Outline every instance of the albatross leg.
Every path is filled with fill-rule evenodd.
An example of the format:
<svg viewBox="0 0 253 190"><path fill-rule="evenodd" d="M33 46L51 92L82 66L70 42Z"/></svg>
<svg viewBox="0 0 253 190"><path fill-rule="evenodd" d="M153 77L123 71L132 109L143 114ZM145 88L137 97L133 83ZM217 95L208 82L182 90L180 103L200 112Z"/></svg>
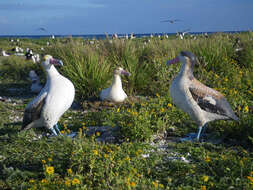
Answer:
<svg viewBox="0 0 253 190"><path fill-rule="evenodd" d="M199 128L198 133L196 138L198 142L199 140L201 135L202 127L204 126L199 126Z"/></svg>
<svg viewBox="0 0 253 190"><path fill-rule="evenodd" d="M51 132L56 136L58 136L57 132L55 130L53 126L51 129L50 127Z"/></svg>
<svg viewBox="0 0 253 190"><path fill-rule="evenodd" d="M196 139L197 139L198 142L203 135L204 135L207 123L205 124L204 125L199 127L199 129L198 134Z"/></svg>
<svg viewBox="0 0 253 190"><path fill-rule="evenodd" d="M54 130L55 128L59 135L60 134L62 137L62 133L60 131L58 127L58 122L55 126L54 124Z"/></svg>

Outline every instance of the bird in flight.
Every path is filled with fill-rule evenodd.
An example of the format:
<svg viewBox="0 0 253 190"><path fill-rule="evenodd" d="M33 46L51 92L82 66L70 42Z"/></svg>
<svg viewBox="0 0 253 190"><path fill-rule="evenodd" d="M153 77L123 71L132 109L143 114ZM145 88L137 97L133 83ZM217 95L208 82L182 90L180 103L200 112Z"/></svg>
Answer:
<svg viewBox="0 0 253 190"><path fill-rule="evenodd" d="M38 30L46 32L47 30L45 28L41 27L36 30Z"/></svg>
<svg viewBox="0 0 253 190"><path fill-rule="evenodd" d="M171 19L167 20L160 21L162 22L168 22L172 24L176 22L180 22L182 20L176 19Z"/></svg>

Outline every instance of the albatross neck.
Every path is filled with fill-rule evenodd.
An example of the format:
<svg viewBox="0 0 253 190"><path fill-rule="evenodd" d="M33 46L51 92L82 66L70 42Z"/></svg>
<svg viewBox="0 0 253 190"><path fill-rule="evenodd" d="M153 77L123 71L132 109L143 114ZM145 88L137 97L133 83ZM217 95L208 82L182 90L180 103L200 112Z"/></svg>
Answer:
<svg viewBox="0 0 253 190"><path fill-rule="evenodd" d="M53 66L52 64L50 68L46 68L46 71L49 78L53 77L51 76L59 75L59 73L55 67L54 68L54 64Z"/></svg>
<svg viewBox="0 0 253 190"><path fill-rule="evenodd" d="M183 63L180 69L179 75L189 77L187 78L192 79L194 78L193 71L193 65L188 63Z"/></svg>
<svg viewBox="0 0 253 190"><path fill-rule="evenodd" d="M113 81L112 86L116 86L122 88L122 84L120 75L116 74L114 74L114 78Z"/></svg>

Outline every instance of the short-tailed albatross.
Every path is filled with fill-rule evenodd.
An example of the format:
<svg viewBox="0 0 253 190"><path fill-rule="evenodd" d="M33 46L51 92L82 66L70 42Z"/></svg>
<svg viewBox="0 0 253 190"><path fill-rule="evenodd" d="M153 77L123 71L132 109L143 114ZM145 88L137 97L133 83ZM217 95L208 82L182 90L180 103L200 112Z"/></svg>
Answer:
<svg viewBox="0 0 253 190"><path fill-rule="evenodd" d="M170 95L174 104L180 108L185 112L197 123L199 127L198 134L188 138L184 138L183 140L193 140L195 137L198 141L200 139L201 135L202 128L204 128L208 122L216 120L227 120L232 119L238 121L238 117L234 113L230 105L222 94L215 90L206 86L196 79L193 74L193 66L197 63L197 59L193 53L189 52L181 52L176 58L167 62L167 66L168 65L180 62L182 63L182 65L179 73L172 82L170 89Z"/></svg>
<svg viewBox="0 0 253 190"><path fill-rule="evenodd" d="M57 123L60 118L70 107L74 99L75 91L74 86L71 81L60 74L53 65L63 65L62 61L55 59L50 55L46 55L43 59L42 65L45 70L47 75L47 79L46 84L37 97L30 102L25 109L23 120L22 130L26 130L31 128L44 127L50 130L53 134L57 136L57 132L61 134L58 128Z"/></svg>
<svg viewBox="0 0 253 190"><path fill-rule="evenodd" d="M130 73L126 71L122 68L121 67L117 67L114 71L114 76L112 84L110 87L102 90L99 97L100 97L100 99L104 101L105 100L115 102L117 103L122 102L127 98L127 96L122 87L122 84L120 75L123 74L129 76L130 74Z"/></svg>

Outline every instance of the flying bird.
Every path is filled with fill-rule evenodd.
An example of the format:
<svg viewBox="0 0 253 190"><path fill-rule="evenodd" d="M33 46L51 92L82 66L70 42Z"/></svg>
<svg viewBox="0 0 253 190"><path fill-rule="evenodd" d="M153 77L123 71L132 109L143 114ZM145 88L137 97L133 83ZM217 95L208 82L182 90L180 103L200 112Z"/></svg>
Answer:
<svg viewBox="0 0 253 190"><path fill-rule="evenodd" d="M170 95L174 104L185 112L198 124L199 128L197 135L191 136L187 138L183 138L182 140L192 140L195 138L198 140L202 137L202 128L205 128L208 122L216 120L230 120L230 119L238 121L238 117L234 113L230 105L226 99L222 94L215 90L206 86L196 79L193 74L193 67L197 63L197 58L191 52L183 51L176 58L171 60L167 62L167 66L173 64L180 62L182 63L179 73L172 82L170 89Z"/></svg>
<svg viewBox="0 0 253 190"><path fill-rule="evenodd" d="M168 22L172 24L176 22L179 22L183 20L175 19L170 19L168 20L164 20L160 22Z"/></svg>
<svg viewBox="0 0 253 190"><path fill-rule="evenodd" d="M45 32L47 31L45 28L41 27L36 30L39 30Z"/></svg>
<svg viewBox="0 0 253 190"><path fill-rule="evenodd" d="M55 59L50 55L45 55L43 59L42 65L45 70L47 75L47 79L46 84L37 97L30 102L26 107L24 113L23 122L21 130L27 130L31 128L45 127L51 131L52 135L56 135L61 134L57 124L60 118L71 106L74 99L75 94L75 90L74 86L71 81L60 74L56 69L54 65L58 65L63 66L63 62L59 60Z"/></svg>

